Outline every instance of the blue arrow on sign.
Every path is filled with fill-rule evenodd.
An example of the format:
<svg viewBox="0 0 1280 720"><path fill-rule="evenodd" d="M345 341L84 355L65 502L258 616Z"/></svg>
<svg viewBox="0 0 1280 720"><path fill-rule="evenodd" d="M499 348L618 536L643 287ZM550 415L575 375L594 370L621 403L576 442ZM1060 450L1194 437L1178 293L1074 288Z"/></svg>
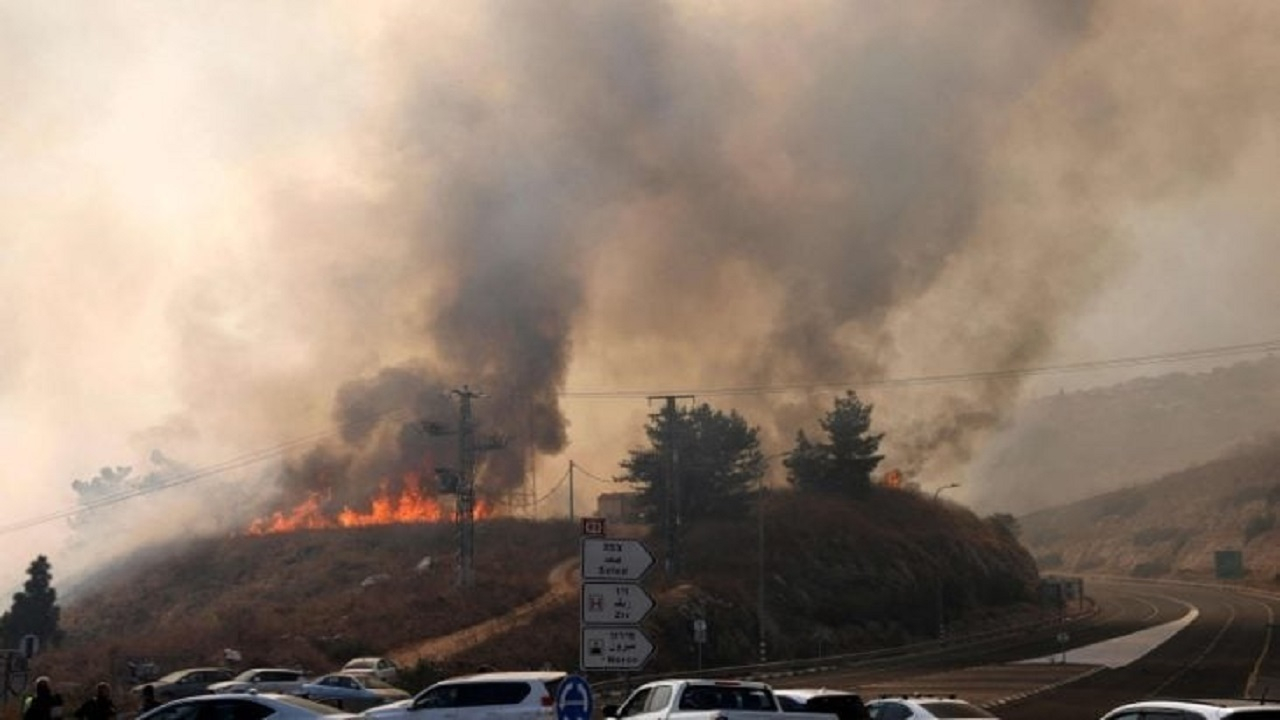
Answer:
<svg viewBox="0 0 1280 720"><path fill-rule="evenodd" d="M591 720L594 707L592 693L589 683L582 677L575 675L568 675L562 679L557 689L555 700L555 707L557 720Z"/></svg>

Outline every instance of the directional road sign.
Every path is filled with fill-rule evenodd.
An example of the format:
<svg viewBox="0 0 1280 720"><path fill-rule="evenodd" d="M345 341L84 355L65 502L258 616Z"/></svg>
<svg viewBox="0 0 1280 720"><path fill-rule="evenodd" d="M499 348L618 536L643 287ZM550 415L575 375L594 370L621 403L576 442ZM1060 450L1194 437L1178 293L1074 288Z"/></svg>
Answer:
<svg viewBox="0 0 1280 720"><path fill-rule="evenodd" d="M581 611L581 622L588 625L637 625L654 606L653 600L641 586L630 583L602 583L590 582L582 584Z"/></svg>
<svg viewBox="0 0 1280 720"><path fill-rule="evenodd" d="M591 720L594 706L592 692L590 686L584 678L576 675L568 675L562 679L557 689L555 700L556 720Z"/></svg>
<svg viewBox="0 0 1280 720"><path fill-rule="evenodd" d="M587 537L582 539L581 576L584 581L594 580L635 581L641 578L654 561L653 557L639 540Z"/></svg>
<svg viewBox="0 0 1280 720"><path fill-rule="evenodd" d="M640 628L619 627L582 627L581 667L585 670L634 670L643 667L654 650L654 646Z"/></svg>

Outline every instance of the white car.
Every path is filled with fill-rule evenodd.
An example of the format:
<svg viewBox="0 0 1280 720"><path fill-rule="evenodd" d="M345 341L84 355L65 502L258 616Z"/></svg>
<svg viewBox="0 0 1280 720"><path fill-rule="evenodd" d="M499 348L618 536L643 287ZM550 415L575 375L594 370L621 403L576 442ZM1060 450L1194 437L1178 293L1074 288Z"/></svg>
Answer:
<svg viewBox="0 0 1280 720"><path fill-rule="evenodd" d="M868 712L873 720L976 720L996 718L996 715L963 700L950 697L923 697L912 697L879 698L866 703Z"/></svg>
<svg viewBox="0 0 1280 720"><path fill-rule="evenodd" d="M272 693L295 694L308 679L302 670L282 668L254 668L243 671L230 680L214 683L208 686L208 692L221 693L267 692Z"/></svg>
<svg viewBox="0 0 1280 720"><path fill-rule="evenodd" d="M361 714L366 718L378 720L556 720L554 701L556 690L566 674L558 671L533 672L494 672L452 678L433 684L410 699L372 708Z"/></svg>
<svg viewBox="0 0 1280 720"><path fill-rule="evenodd" d="M397 678L399 669L397 665L389 659L380 657L358 657L349 661L341 668L339 672L350 675L370 675L386 682L394 682Z"/></svg>
<svg viewBox="0 0 1280 720"><path fill-rule="evenodd" d="M1138 720L1142 718L1168 718L1175 717L1185 720L1223 720L1236 717L1240 720L1280 720L1280 703L1273 701L1251 700L1152 700L1132 703L1115 708L1104 715L1102 720Z"/></svg>
<svg viewBox="0 0 1280 720"><path fill-rule="evenodd" d="M265 693L261 694L221 694L203 695L176 700L138 715L136 720L198 720L202 718L235 718L239 720L350 720L359 717L329 706L289 695Z"/></svg>

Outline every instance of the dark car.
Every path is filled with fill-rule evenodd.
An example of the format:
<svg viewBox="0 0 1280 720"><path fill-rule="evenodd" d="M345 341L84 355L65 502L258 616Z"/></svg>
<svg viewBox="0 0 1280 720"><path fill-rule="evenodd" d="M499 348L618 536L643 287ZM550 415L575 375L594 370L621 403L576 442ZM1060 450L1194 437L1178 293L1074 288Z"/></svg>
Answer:
<svg viewBox="0 0 1280 720"><path fill-rule="evenodd" d="M217 667L199 667L178 670L163 676L152 682L134 686L130 691L136 698L141 696L142 688L148 685L153 687L156 699L163 703L173 700L207 693L210 684L231 680L234 676L233 671L227 668Z"/></svg>
<svg viewBox="0 0 1280 720"><path fill-rule="evenodd" d="M783 712L817 712L834 714L841 720L869 720L870 714L860 696L854 692L824 689L775 689L775 695Z"/></svg>

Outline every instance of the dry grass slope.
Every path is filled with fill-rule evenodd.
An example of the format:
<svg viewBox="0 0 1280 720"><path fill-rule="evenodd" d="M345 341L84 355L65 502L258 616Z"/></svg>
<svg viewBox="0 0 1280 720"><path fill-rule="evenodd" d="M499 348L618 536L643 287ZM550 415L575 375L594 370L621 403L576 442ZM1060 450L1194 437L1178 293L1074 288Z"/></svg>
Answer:
<svg viewBox="0 0 1280 720"><path fill-rule="evenodd" d="M359 654L384 654L480 624L544 595L551 568L578 554L578 528L572 523L501 520L477 525L474 587L465 591L455 587L453 530L448 526L404 526L197 541L187 546L159 549L128 567L104 570L95 590L82 592L64 606L66 638L61 647L40 656L37 671L84 684L106 677L126 685L126 661L150 659L167 669L221 662L224 647L241 651L244 665L296 665L318 673ZM878 490L860 499L835 499L771 492L766 506L764 576L766 623L772 659L854 651L934 636L940 590L946 622L954 628L1008 618L1030 610L1037 573L1031 557L1003 526L957 506L909 492ZM742 664L756 657L756 602L761 576L756 517L748 516L687 526L678 578L665 577L661 560L644 582L659 603L646 627L659 649L646 671L692 669L697 653L689 629L692 618L706 618L711 632L701 655L706 666ZM437 677L488 665L500 668L577 667L579 649L577 595L570 592L506 632L496 633L444 660L420 664L403 684L414 690ZM428 555L433 561L428 571L414 569Z"/></svg>

